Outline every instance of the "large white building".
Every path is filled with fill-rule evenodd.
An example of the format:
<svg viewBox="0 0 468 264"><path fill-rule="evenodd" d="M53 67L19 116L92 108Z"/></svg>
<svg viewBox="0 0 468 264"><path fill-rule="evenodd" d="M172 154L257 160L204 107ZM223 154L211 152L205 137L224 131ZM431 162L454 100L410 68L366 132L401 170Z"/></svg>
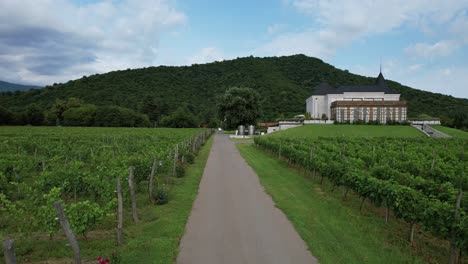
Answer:
<svg viewBox="0 0 468 264"><path fill-rule="evenodd" d="M327 120L334 120L338 122L349 122L362 121L366 122L377 121L381 123L387 123L387 121L400 122L407 120L407 105L405 101L400 101L400 95L392 91L388 86L381 72L373 85L341 86L334 88L326 83L322 83L314 88L314 94L306 100L306 109L311 115L312 119L320 119L326 115Z"/></svg>

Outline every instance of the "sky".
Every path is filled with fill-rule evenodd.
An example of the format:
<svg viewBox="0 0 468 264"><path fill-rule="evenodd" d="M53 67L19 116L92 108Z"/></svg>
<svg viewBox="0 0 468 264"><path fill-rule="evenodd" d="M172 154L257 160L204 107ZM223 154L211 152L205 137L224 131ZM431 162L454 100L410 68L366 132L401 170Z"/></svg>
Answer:
<svg viewBox="0 0 468 264"><path fill-rule="evenodd" d="M164 65L188 65L233 59L252 55L258 57L300 54L316 57L341 69L367 76L377 76L381 63L383 75L387 78L418 89L451 95L455 97L468 98L468 0L258 0L254 1L240 0L229 1L201 0L0 0L0 80L25 84L46 85L65 82L94 74L130 68Z"/></svg>

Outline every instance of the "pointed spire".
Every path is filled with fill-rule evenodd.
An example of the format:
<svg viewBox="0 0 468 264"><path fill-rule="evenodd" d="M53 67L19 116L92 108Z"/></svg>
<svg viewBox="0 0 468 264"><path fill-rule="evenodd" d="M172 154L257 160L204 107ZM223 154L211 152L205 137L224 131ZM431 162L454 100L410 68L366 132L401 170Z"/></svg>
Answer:
<svg viewBox="0 0 468 264"><path fill-rule="evenodd" d="M382 74L382 57L380 57L380 74Z"/></svg>

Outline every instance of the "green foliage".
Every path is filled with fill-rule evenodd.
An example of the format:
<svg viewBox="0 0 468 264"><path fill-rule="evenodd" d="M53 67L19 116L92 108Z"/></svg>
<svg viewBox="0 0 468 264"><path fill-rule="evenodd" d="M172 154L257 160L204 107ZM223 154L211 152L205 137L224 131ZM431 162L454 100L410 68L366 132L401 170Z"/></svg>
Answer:
<svg viewBox="0 0 468 264"><path fill-rule="evenodd" d="M198 123L196 120L195 116L185 109L184 108L180 108L170 115L162 118L160 124L161 127L182 128L193 128L198 127Z"/></svg>
<svg viewBox="0 0 468 264"><path fill-rule="evenodd" d="M185 161L190 164L192 164L194 162L194 158L195 158L193 154L189 152L189 153L184 154Z"/></svg>
<svg viewBox="0 0 468 264"><path fill-rule="evenodd" d="M321 117L321 120L325 120L324 121L328 119L327 115L324 113L323 113Z"/></svg>
<svg viewBox="0 0 468 264"><path fill-rule="evenodd" d="M169 190L167 186L165 185L161 185L160 187L159 185L153 194L153 197L156 203L156 204L161 205L165 204L169 202Z"/></svg>
<svg viewBox="0 0 468 264"><path fill-rule="evenodd" d="M57 219L57 214L54 205L54 203L59 201L62 202L62 200L60 197L62 191L60 188L54 187L47 193L43 195L40 200L36 201L38 203L38 207L36 212L37 216L36 221L39 223L34 226L39 226L41 231L46 231L50 235L58 230L59 226L59 222Z"/></svg>
<svg viewBox="0 0 468 264"><path fill-rule="evenodd" d="M176 165L176 176L177 178L181 178L185 176L185 168L183 164L179 162Z"/></svg>
<svg viewBox="0 0 468 264"><path fill-rule="evenodd" d="M43 109L38 106L39 105L33 103L28 106L26 110L26 115L27 123L31 125L35 125L37 126L42 125L45 117L43 111Z"/></svg>
<svg viewBox="0 0 468 264"><path fill-rule="evenodd" d="M157 98L149 97L147 97L143 99L142 106L140 110L140 112L147 115L152 122L159 122L162 116L168 114L168 111L169 107L166 102Z"/></svg>
<svg viewBox="0 0 468 264"><path fill-rule="evenodd" d="M157 172L160 176L169 171L168 167L172 168L172 159L167 155L175 144L181 144L199 133L205 133L209 131L198 129L97 128L25 127L5 127L0 130L0 197L0 233L20 232L45 232L52 234L58 230L59 225L53 204L57 201L61 201L75 232L85 234L104 216L114 213L116 208L115 181L116 177L127 177L130 166L135 166L135 179L137 183L147 179L150 172L153 157L156 156L161 163ZM123 181L123 191L128 193L128 185ZM42 171L42 160L46 165L46 170Z"/></svg>
<svg viewBox="0 0 468 264"><path fill-rule="evenodd" d="M260 115L260 98L257 92L251 88L239 87L230 87L220 98L218 104L219 117L224 123L226 128L230 129L238 127L240 125L249 125L256 124L257 120Z"/></svg>
<svg viewBox="0 0 468 264"><path fill-rule="evenodd" d="M145 115L136 113L133 110L116 106L104 106L96 108L95 123L96 126L113 127L147 127L151 125L149 118Z"/></svg>
<svg viewBox="0 0 468 264"><path fill-rule="evenodd" d="M219 128L221 123L219 120L220 119L212 118L211 118L207 125L210 128Z"/></svg>
<svg viewBox="0 0 468 264"><path fill-rule="evenodd" d="M86 236L86 233L91 229L101 220L104 215L104 211L100 207L98 204L85 200L67 205L65 210L65 214L70 222L71 227L74 232Z"/></svg>
<svg viewBox="0 0 468 264"><path fill-rule="evenodd" d="M93 126L95 122L96 108L94 105L87 104L79 107L70 108L64 112L63 113L63 124L66 126Z"/></svg>
<svg viewBox="0 0 468 264"><path fill-rule="evenodd" d="M12 122L13 117L13 113L12 113L8 110L0 106L0 125L2 125L11 124Z"/></svg>
<svg viewBox="0 0 468 264"><path fill-rule="evenodd" d="M148 165L151 161L146 159L142 159L141 155L134 155L136 156L132 156L128 157L128 162L130 165L134 167L134 179L136 184L138 184L143 181L147 180L150 173L151 169Z"/></svg>

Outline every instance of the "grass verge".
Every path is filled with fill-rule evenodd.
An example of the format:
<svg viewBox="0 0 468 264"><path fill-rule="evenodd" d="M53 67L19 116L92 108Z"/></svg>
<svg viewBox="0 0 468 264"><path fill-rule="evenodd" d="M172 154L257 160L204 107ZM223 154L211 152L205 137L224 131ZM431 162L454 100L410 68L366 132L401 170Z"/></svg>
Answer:
<svg viewBox="0 0 468 264"><path fill-rule="evenodd" d="M318 258L321 263L423 263L422 258L417 256L419 248L412 248L405 240L406 224L393 218L387 225L383 218L376 209L367 204L363 212L359 211L359 198L352 194L348 195L347 199L343 200L343 192L338 188L331 192L329 183L320 184L310 176L306 176L298 169L289 168L287 163L276 159L252 145L238 144L237 146L243 157L258 175L267 193L271 195L277 207L281 209L287 216L306 243L314 256ZM436 255L436 259L424 258L427 262L440 262ZM421 237L425 234L417 232ZM434 247L434 251L441 249ZM422 252L423 255L428 252Z"/></svg>
<svg viewBox="0 0 468 264"><path fill-rule="evenodd" d="M441 132L456 138L464 139L468 140L468 132L466 132L462 130L457 129L443 126L431 126L435 129Z"/></svg>

